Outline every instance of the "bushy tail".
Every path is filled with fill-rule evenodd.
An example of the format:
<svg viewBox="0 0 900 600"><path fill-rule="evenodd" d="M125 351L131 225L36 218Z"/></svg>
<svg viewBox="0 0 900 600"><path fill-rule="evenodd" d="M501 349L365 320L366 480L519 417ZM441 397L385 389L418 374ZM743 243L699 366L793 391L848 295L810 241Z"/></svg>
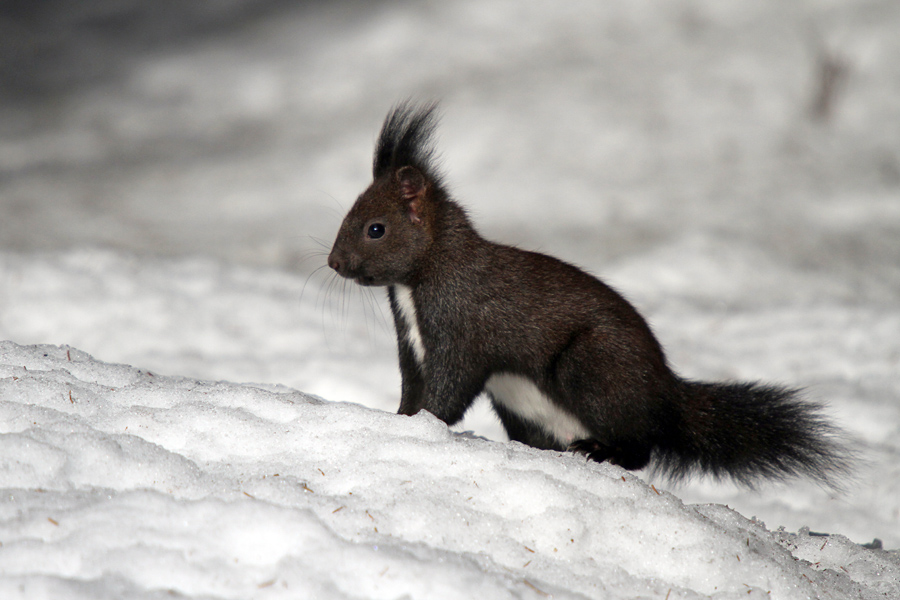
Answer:
<svg viewBox="0 0 900 600"><path fill-rule="evenodd" d="M668 443L659 447L655 454L654 469L677 481L699 470L718 478L730 477L740 483L751 487L761 479L782 479L795 476L809 476L833 488L839 487L839 480L849 472L851 453L841 440L841 432L821 415L821 406L800 399L798 390L753 383L709 383L682 381L678 413Z"/></svg>

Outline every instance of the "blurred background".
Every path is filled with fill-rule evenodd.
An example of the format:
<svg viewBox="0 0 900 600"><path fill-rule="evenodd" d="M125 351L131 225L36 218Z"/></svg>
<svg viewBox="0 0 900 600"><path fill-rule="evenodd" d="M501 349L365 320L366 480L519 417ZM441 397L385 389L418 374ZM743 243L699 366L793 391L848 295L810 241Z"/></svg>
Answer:
<svg viewBox="0 0 900 600"><path fill-rule="evenodd" d="M230 262L308 272L320 263L303 261L315 236L329 245L341 215L369 180L370 154L380 121L393 103L408 97L442 100L445 113L440 142L450 182L486 233L593 265L701 230L741 238L787 260L842 270L883 269L900 255L900 35L900 5L892 0L753 2L698 0L614 3L449 0L445 2L233 0L42 0L0 1L0 248L22 251L98 246L156 255L204 255ZM867 218L865 237L844 233L847 219Z"/></svg>

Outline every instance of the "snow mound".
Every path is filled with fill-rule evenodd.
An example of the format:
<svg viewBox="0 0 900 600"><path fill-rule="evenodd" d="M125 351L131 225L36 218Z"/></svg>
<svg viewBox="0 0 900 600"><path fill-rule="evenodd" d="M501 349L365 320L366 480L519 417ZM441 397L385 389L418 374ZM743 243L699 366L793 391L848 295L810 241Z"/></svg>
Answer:
<svg viewBox="0 0 900 600"><path fill-rule="evenodd" d="M3 598L461 598L849 598L886 598L900 595L900 557L895 553L863 548L842 537L772 532L722 505L690 505L614 466L586 462L583 458L455 433L429 414L405 417L348 403L335 403L285 388L165 377L127 366L100 362L75 348L1 342L0 351L0 593Z"/></svg>

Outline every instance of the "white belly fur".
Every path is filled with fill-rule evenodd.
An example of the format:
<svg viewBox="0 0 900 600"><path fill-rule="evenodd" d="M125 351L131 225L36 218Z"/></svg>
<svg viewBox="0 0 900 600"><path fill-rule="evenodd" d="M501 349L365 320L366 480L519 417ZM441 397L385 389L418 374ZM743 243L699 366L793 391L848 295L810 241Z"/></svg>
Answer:
<svg viewBox="0 0 900 600"><path fill-rule="evenodd" d="M590 432L571 414L559 407L548 398L526 377L509 373L499 373L491 376L486 383L485 388L497 402L520 417L539 426L565 446L577 440L591 438Z"/></svg>
<svg viewBox="0 0 900 600"><path fill-rule="evenodd" d="M406 324L409 331L409 341L412 347L415 357L420 365L424 364L425 354L425 350L418 323L415 307L412 296L412 291L409 287L397 284L394 288L396 301L400 312Z"/></svg>

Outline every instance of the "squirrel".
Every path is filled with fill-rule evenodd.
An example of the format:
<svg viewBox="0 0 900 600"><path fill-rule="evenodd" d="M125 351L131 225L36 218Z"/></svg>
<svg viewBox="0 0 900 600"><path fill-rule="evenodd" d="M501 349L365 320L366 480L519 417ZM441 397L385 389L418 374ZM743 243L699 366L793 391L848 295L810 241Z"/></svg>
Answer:
<svg viewBox="0 0 900 600"><path fill-rule="evenodd" d="M437 121L437 103L418 105L408 101L395 105L385 119L374 151L373 182L358 198L342 222L327 263L339 275L364 286L386 286L395 325L402 382L399 414L412 415L423 409L450 425L457 423L479 395L485 391L510 439L541 449L578 452L597 462L608 461L631 471L650 466L673 481L699 472L753 487L756 481L806 475L833 487L833 476L847 472L849 455L838 441L842 433L821 415L821 405L801 399L798 390L760 383L710 383L685 380L674 373L647 322L623 296L584 270L550 256L488 241L475 230L465 210L452 198L436 165L433 139Z"/></svg>

